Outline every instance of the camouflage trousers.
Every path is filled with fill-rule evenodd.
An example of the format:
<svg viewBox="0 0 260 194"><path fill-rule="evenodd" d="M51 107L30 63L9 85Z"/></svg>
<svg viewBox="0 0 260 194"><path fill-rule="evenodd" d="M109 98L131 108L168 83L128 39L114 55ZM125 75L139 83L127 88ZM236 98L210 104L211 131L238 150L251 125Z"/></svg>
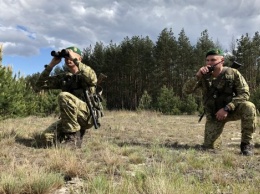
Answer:
<svg viewBox="0 0 260 194"><path fill-rule="evenodd" d="M93 125L89 110L86 103L79 99L75 96L67 92L61 92L58 97L58 102L60 110L60 120L57 121L51 125L43 132L43 136L45 140L45 141L50 142L61 139L63 134L69 133L73 133L82 130L80 131L84 131L87 129L91 128Z"/></svg>
<svg viewBox="0 0 260 194"><path fill-rule="evenodd" d="M256 126L257 122L256 109L254 104L248 101L239 104L234 111L230 112L227 117L224 121L219 121L207 114L207 118L205 126L204 137L204 146L208 148L218 148L222 145L221 135L223 131L224 126L227 122L232 121L241 120L241 142L253 144L253 134L255 131Z"/></svg>

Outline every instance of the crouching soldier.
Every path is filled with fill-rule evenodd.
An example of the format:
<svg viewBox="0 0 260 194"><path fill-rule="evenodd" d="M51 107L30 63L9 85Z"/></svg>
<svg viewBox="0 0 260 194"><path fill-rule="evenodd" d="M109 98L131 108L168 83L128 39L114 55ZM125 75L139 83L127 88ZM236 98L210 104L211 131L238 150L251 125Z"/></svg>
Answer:
<svg viewBox="0 0 260 194"><path fill-rule="evenodd" d="M75 47L70 47L57 52L53 51L51 54L53 57L49 65L46 65L37 82L36 86L41 89L62 89L58 96L58 102L60 113L60 119L47 128L43 133L43 136L47 143L61 143L75 147L81 147L82 139L86 129L90 128L94 125L90 107L87 106L86 99L86 91L93 95L96 91L97 78L96 74L92 68L82 63L81 51ZM55 76L49 76L54 67L61 62L63 57L65 60L65 69L69 71Z"/></svg>
<svg viewBox="0 0 260 194"><path fill-rule="evenodd" d="M229 121L241 120L241 142L240 146L241 154L249 156L253 154L253 135L255 131L257 118L255 105L249 101L249 87L243 76L235 68L227 67L223 67L224 61L224 56L222 51L218 49L212 49L206 53L206 64L197 71L196 76L198 80L196 87L202 89L204 108L206 119L203 148L208 149L218 149L221 145L221 136L225 124Z"/></svg>

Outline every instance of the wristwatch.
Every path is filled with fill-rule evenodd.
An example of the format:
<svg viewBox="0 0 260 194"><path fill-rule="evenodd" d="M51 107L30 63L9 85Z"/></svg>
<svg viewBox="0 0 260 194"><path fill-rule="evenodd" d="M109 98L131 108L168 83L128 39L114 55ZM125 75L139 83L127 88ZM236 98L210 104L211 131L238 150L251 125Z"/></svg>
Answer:
<svg viewBox="0 0 260 194"><path fill-rule="evenodd" d="M230 107L226 106L224 107L224 111L229 112L229 108Z"/></svg>

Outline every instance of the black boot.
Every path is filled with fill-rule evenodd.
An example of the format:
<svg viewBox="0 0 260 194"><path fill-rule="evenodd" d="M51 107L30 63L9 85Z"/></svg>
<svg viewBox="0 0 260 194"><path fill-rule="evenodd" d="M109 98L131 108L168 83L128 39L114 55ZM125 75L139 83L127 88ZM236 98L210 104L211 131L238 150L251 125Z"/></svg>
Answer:
<svg viewBox="0 0 260 194"><path fill-rule="evenodd" d="M252 145L249 143L247 143L241 142L240 146L241 152L242 155L249 156L253 155L253 145Z"/></svg>
<svg viewBox="0 0 260 194"><path fill-rule="evenodd" d="M57 132L54 134L53 145L53 146L58 147L60 147L63 141L65 141L65 133L61 132Z"/></svg>
<svg viewBox="0 0 260 194"><path fill-rule="evenodd" d="M86 132L86 129L81 128L80 131L80 139L83 140L83 138Z"/></svg>
<svg viewBox="0 0 260 194"><path fill-rule="evenodd" d="M81 148L82 141L80 137L80 131L76 131L78 132L68 133L66 133L65 136L65 145L67 145L73 148Z"/></svg>

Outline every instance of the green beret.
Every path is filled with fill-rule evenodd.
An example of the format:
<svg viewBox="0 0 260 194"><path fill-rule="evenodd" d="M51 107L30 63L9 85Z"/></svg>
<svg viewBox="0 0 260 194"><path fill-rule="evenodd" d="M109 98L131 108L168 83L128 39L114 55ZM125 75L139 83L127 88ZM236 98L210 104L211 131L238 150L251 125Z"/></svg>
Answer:
<svg viewBox="0 0 260 194"><path fill-rule="evenodd" d="M69 47L65 49L69 49L78 54L81 56L81 52L79 48L75 47L71 46L73 47Z"/></svg>
<svg viewBox="0 0 260 194"><path fill-rule="evenodd" d="M213 49L209 50L206 54L206 57L210 55L215 55L224 56L224 52L222 50L218 49Z"/></svg>

